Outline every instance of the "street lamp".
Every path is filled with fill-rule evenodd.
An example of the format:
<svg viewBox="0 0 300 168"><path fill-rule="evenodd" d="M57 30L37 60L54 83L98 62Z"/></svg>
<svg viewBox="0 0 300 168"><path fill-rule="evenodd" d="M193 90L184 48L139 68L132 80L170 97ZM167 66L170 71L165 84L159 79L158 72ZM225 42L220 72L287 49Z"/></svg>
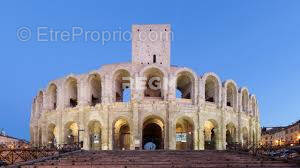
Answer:
<svg viewBox="0 0 300 168"><path fill-rule="evenodd" d="M79 139L80 133L80 132L84 132L86 130L82 129L78 129L78 145L80 142L80 137Z"/></svg>

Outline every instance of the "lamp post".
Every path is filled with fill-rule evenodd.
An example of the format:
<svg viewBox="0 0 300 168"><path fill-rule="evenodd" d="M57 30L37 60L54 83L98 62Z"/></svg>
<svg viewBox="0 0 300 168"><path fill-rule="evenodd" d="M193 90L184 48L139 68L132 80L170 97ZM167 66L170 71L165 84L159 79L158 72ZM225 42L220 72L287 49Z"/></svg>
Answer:
<svg viewBox="0 0 300 168"><path fill-rule="evenodd" d="M86 130L82 129L78 129L78 145L80 142L80 137L79 139L80 135L80 132L84 132Z"/></svg>

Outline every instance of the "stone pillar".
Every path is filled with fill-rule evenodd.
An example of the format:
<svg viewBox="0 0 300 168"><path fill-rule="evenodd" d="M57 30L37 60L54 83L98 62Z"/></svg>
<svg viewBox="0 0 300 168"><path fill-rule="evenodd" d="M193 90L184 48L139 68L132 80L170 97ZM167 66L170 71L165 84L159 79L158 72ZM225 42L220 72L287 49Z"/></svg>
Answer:
<svg viewBox="0 0 300 168"><path fill-rule="evenodd" d="M195 129L193 131L193 142L194 150L199 150L198 137L198 129ZM195 128L195 126L193 127Z"/></svg>
<svg viewBox="0 0 300 168"><path fill-rule="evenodd" d="M172 100L176 99L176 76L173 74L169 74L168 90L167 97L168 100Z"/></svg>
<svg viewBox="0 0 300 168"><path fill-rule="evenodd" d="M198 149L200 150L204 150L205 148L205 144L204 135L203 131L204 133L204 125L205 121L203 119L201 115L201 107L198 107L197 121L198 121L197 127L198 139Z"/></svg>
<svg viewBox="0 0 300 168"><path fill-rule="evenodd" d="M218 150L222 150L226 149L226 127L224 119L224 112L222 109L221 113L221 117L220 128L218 129L218 133L220 137L219 140L219 145Z"/></svg>
<svg viewBox="0 0 300 168"><path fill-rule="evenodd" d="M198 142L199 150L204 150L205 148L205 138L204 140L205 136L204 138L204 132L203 134L204 130L204 125L202 126L203 125L199 125L198 129L198 133L199 137L198 138Z"/></svg>
<svg viewBox="0 0 300 168"><path fill-rule="evenodd" d="M103 110L105 115L102 117L104 117L103 120L105 123L103 126L103 132L102 145L102 149L105 150L113 149L112 138L113 134L112 136L112 129L113 129L110 119L109 109L108 105L103 105Z"/></svg>
<svg viewBox="0 0 300 168"><path fill-rule="evenodd" d="M226 129L224 133L224 129L219 128L217 129L216 130L216 136L217 134L216 143L216 149L218 150L222 150L226 149L226 142L225 144L226 139L224 142L224 134L226 134Z"/></svg>
<svg viewBox="0 0 300 168"><path fill-rule="evenodd" d="M103 100L102 98L103 103L111 103L113 102L112 97L113 97L112 94L113 94L112 91L112 78L111 76L107 74L107 76L106 74L103 78L102 92L102 96Z"/></svg>
<svg viewBox="0 0 300 168"><path fill-rule="evenodd" d="M90 141L89 132L88 125L86 125L85 130L83 134L84 134L83 139L83 143L84 141L83 145L83 149L86 150L90 150Z"/></svg>
<svg viewBox="0 0 300 168"><path fill-rule="evenodd" d="M203 105L201 104L205 103L205 84L201 78L199 78L198 81L198 106Z"/></svg>
<svg viewBox="0 0 300 168"><path fill-rule="evenodd" d="M66 93L64 89L65 89L64 82L65 81L61 81L61 82L57 84L57 106L56 113L57 119L56 123L58 134L57 144L64 144L64 137L63 114L63 110L66 106L66 97L65 93Z"/></svg>
<svg viewBox="0 0 300 168"><path fill-rule="evenodd" d="M47 132L47 125L45 124L41 124L42 134L42 144L43 146L47 146L48 145Z"/></svg>
<svg viewBox="0 0 300 168"><path fill-rule="evenodd" d="M140 138L141 134L141 131L143 131L139 129L139 121L140 123L139 118L140 118L139 116L138 103L135 101L134 101L131 103L132 107L132 117L133 125L132 123L133 127L132 129L133 137L133 143L134 149L140 148L140 147L142 143Z"/></svg>
<svg viewBox="0 0 300 168"><path fill-rule="evenodd" d="M221 98L220 100L221 104L221 108L225 110L227 106L227 91L225 87L221 86L220 93L221 91Z"/></svg>
<svg viewBox="0 0 300 168"><path fill-rule="evenodd" d="M102 130L102 138L101 136L102 143L102 150L109 150L109 145L108 138L109 140L108 134L109 130L108 132L108 126L106 125L102 127L101 132Z"/></svg>
<svg viewBox="0 0 300 168"><path fill-rule="evenodd" d="M166 125L168 128L168 132L167 136L168 140L168 148L166 149L172 150L176 150L176 124L174 118L175 118L174 115L176 109L175 102L171 100L168 102L166 118L166 123L169 123Z"/></svg>
<svg viewBox="0 0 300 168"><path fill-rule="evenodd" d="M82 107L83 106L85 106L89 104L90 102L90 86L88 82L87 76L82 76L78 78L78 105Z"/></svg>
<svg viewBox="0 0 300 168"><path fill-rule="evenodd" d="M167 149L172 150L176 150L176 128L173 127L177 124L174 124L175 120L173 123L173 121L169 121L169 135L168 133L169 139L169 148Z"/></svg>

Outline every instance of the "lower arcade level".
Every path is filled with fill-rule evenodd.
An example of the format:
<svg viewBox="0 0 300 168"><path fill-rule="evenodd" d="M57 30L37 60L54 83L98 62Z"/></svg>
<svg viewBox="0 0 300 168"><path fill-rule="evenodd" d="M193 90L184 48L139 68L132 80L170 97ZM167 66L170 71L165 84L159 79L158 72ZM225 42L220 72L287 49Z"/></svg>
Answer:
<svg viewBox="0 0 300 168"><path fill-rule="evenodd" d="M229 144L239 143L245 146L258 145L260 137L260 126L257 118L236 111L232 109L224 109L212 104L206 104L202 107L193 105L188 102L178 102L154 101L150 101L137 103L115 103L108 105L98 105L94 107L90 106L66 109L62 111L50 111L46 113L37 121L31 125L31 143L35 146L55 146L59 144L73 144L79 142L83 144L83 149L90 150L124 150L147 149L194 150L214 149L219 150L224 150Z"/></svg>

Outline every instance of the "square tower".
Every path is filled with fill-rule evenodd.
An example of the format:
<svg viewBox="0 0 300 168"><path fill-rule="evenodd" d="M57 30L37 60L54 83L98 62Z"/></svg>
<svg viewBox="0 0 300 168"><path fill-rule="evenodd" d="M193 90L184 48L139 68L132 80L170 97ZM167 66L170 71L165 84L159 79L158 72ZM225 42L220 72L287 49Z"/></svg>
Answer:
<svg viewBox="0 0 300 168"><path fill-rule="evenodd" d="M169 67L170 65L170 58L171 36L171 29L170 25L166 24L150 24L148 25L133 25L132 28L132 63L137 64L141 64L145 65L152 64L156 64L156 65Z"/></svg>

